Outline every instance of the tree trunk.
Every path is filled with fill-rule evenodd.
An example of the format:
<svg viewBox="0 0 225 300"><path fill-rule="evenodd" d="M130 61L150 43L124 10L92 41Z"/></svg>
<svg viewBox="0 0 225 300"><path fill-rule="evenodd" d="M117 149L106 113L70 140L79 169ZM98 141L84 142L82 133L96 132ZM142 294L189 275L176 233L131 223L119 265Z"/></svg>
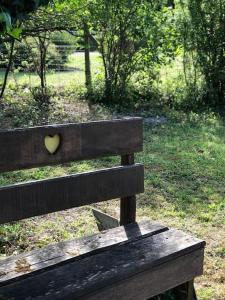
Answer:
<svg viewBox="0 0 225 300"><path fill-rule="evenodd" d="M89 98L93 91L92 84L91 68L90 55L90 37L89 39L90 34L89 29L87 23L84 23L84 36L85 54L85 86L86 84L88 98Z"/></svg>
<svg viewBox="0 0 225 300"><path fill-rule="evenodd" d="M13 52L15 43L15 39L12 39L11 42L10 53L9 60L5 74L3 83L0 95L0 100L3 97L6 86L9 73L12 65L13 59Z"/></svg>
<svg viewBox="0 0 225 300"><path fill-rule="evenodd" d="M39 41L40 57L40 72L41 86L43 93L46 88L46 55L47 49L45 43L45 38L43 38L43 39L39 37Z"/></svg>

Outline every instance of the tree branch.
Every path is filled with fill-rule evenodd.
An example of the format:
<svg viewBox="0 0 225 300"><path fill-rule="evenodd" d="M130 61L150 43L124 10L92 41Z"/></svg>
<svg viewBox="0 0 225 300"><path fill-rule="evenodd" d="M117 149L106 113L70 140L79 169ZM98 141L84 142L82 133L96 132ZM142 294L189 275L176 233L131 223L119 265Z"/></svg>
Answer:
<svg viewBox="0 0 225 300"><path fill-rule="evenodd" d="M15 42L15 39L14 38L12 39L11 40L10 54L8 63L7 68L5 72L4 80L3 83L0 95L0 100L3 97L7 82L8 77L11 67L13 60L13 54Z"/></svg>

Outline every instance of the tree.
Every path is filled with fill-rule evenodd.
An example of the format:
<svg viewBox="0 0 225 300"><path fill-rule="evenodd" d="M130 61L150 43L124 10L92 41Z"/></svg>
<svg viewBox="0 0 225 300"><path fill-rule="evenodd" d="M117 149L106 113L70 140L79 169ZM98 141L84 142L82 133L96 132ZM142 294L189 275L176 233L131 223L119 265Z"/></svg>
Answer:
<svg viewBox="0 0 225 300"><path fill-rule="evenodd" d="M205 83L205 89L204 104L212 106L220 106L225 105L225 40L224 36L225 28L225 0L188 0L183 3L184 9L188 10L188 17L184 21L184 28L186 32L186 44L185 42L186 51L196 51L196 62L203 75Z"/></svg>
<svg viewBox="0 0 225 300"><path fill-rule="evenodd" d="M50 1L43 0L39 1L21 1L21 4L17 1L13 1L9 4L4 2L0 6L9 17L10 21L9 27L5 22L5 27L0 33L0 43L7 42L12 46L9 52L8 64L7 66L0 96L1 99L4 93L8 77L13 61L15 39L20 40L22 44L26 38L32 37L37 44L39 61L34 58L35 71L36 70L41 80L42 91L45 91L46 85L46 62L48 46L50 45L50 39L45 37L56 30L73 30L76 23L74 20L74 11L67 9L63 11L57 5L53 7L49 6L42 9L40 7L37 11L37 7L52 2ZM60 58L65 60L65 56ZM64 17L66 12L67 18ZM32 15L28 13L33 12Z"/></svg>
<svg viewBox="0 0 225 300"><path fill-rule="evenodd" d="M13 55L15 43L15 38L19 38L21 31L21 21L26 18L29 13L38 9L39 6L46 5L48 4L50 0L13 0L9 2L8 0L1 0L0 7L0 37L2 36L9 35L9 41L11 45L10 50L8 62L0 94L0 98L2 98L6 87L8 75L10 71L13 60Z"/></svg>
<svg viewBox="0 0 225 300"><path fill-rule="evenodd" d="M91 17L89 22L92 24L92 28L97 32L96 38L103 61L105 78L105 88L103 100L107 103L121 103L122 100L126 101L126 94L128 90L128 86L131 81L134 74L149 67L153 69L156 65L162 62L162 58L166 55L171 55L174 48L168 41L173 32L167 22L168 2L166 1L128 0L115 1L111 0L102 0L98 1L90 1L88 8ZM153 73L150 69L149 76Z"/></svg>
<svg viewBox="0 0 225 300"><path fill-rule="evenodd" d="M83 28L84 36L84 42L85 60L85 83L87 91L87 98L89 99L91 96L93 91L92 88L92 80L91 71L90 52L90 34L89 27L87 22L84 22Z"/></svg>

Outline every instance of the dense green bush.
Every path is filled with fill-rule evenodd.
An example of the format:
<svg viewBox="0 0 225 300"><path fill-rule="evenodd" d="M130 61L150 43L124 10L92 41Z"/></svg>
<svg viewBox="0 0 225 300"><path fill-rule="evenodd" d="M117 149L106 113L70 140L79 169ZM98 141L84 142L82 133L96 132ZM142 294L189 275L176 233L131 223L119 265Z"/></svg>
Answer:
<svg viewBox="0 0 225 300"><path fill-rule="evenodd" d="M123 0L119 2L101 0L103 1L92 1L90 7L90 12L92 19L90 22L98 33L97 39L102 57L104 70L104 92L101 101L106 104L110 105L131 106L139 100L141 101L141 96L139 92L135 90L133 82L133 76L144 72L153 82L155 75L155 68L173 58L175 54L176 44L176 30L174 29L173 14L167 6L167 1L158 1L152 2L140 0L134 1ZM152 95L152 84L150 84L147 94Z"/></svg>
<svg viewBox="0 0 225 300"><path fill-rule="evenodd" d="M183 25L181 32L182 37L184 41L184 50L190 53L194 53L193 57L195 66L195 68L199 68L204 78L204 83L203 88L205 92L203 94L202 105L210 106L212 107L225 105L225 40L224 36L225 28L225 0L189 0L184 2L183 7L183 13L182 17Z"/></svg>

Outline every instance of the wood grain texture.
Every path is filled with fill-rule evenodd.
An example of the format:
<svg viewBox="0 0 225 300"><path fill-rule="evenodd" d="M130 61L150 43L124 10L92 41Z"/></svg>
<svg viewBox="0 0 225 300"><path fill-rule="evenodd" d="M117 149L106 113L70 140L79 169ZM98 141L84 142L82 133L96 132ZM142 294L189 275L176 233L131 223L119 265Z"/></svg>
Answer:
<svg viewBox="0 0 225 300"><path fill-rule="evenodd" d="M144 191L144 173L143 166L138 164L133 166L119 167L90 172L50 179L37 181L21 184L16 184L11 186L0 188L0 203L1 207L0 214L0 224L8 222L22 219L76 207L107 200L118 198L122 196L128 196L132 194L140 193Z"/></svg>
<svg viewBox="0 0 225 300"><path fill-rule="evenodd" d="M124 225L135 222L136 220L136 196L135 194L131 195L130 193L129 197L121 197L120 204L120 225ZM135 164L134 163L134 154L129 154L121 156L121 165L126 166Z"/></svg>
<svg viewBox="0 0 225 300"><path fill-rule="evenodd" d="M160 294L172 289L183 282L190 280L203 274L203 259L204 253L203 248L189 253L183 256L174 259L165 264L162 264L154 268L137 274L105 288L89 294L76 298L78 300L109 300L108 296L110 295L110 300L138 300L149 299ZM175 298L180 300L182 298Z"/></svg>
<svg viewBox="0 0 225 300"><path fill-rule="evenodd" d="M16 256L13 256L3 261L0 261L0 286L5 285L12 281L22 277L28 276L30 274L56 265L67 262L72 259L83 259L84 257L99 253L107 249L149 236L168 230L165 226L147 221L141 221L141 222L119 227L104 231L94 235L50 245L44 248L36 250Z"/></svg>
<svg viewBox="0 0 225 300"><path fill-rule="evenodd" d="M204 242L194 238L180 231L174 230L169 230L164 232L114 247L113 248L58 267L5 286L0 287L0 297L8 299L24 300L25 299L65 300L72 299L99 299L103 300L110 299L122 299L124 300L145 299L148 291L149 296L173 287L202 273L202 267ZM156 286L152 285L153 282Z"/></svg>
<svg viewBox="0 0 225 300"><path fill-rule="evenodd" d="M8 130L4 130L0 131L0 172L20 169L29 168L62 163L76 160L89 159L110 155L119 155L132 153L142 151L143 138L142 137L142 118L126 118L128 119L71 124L47 126L24 129ZM49 154L44 144L44 138L49 135L60 135L60 146L54 155Z"/></svg>

